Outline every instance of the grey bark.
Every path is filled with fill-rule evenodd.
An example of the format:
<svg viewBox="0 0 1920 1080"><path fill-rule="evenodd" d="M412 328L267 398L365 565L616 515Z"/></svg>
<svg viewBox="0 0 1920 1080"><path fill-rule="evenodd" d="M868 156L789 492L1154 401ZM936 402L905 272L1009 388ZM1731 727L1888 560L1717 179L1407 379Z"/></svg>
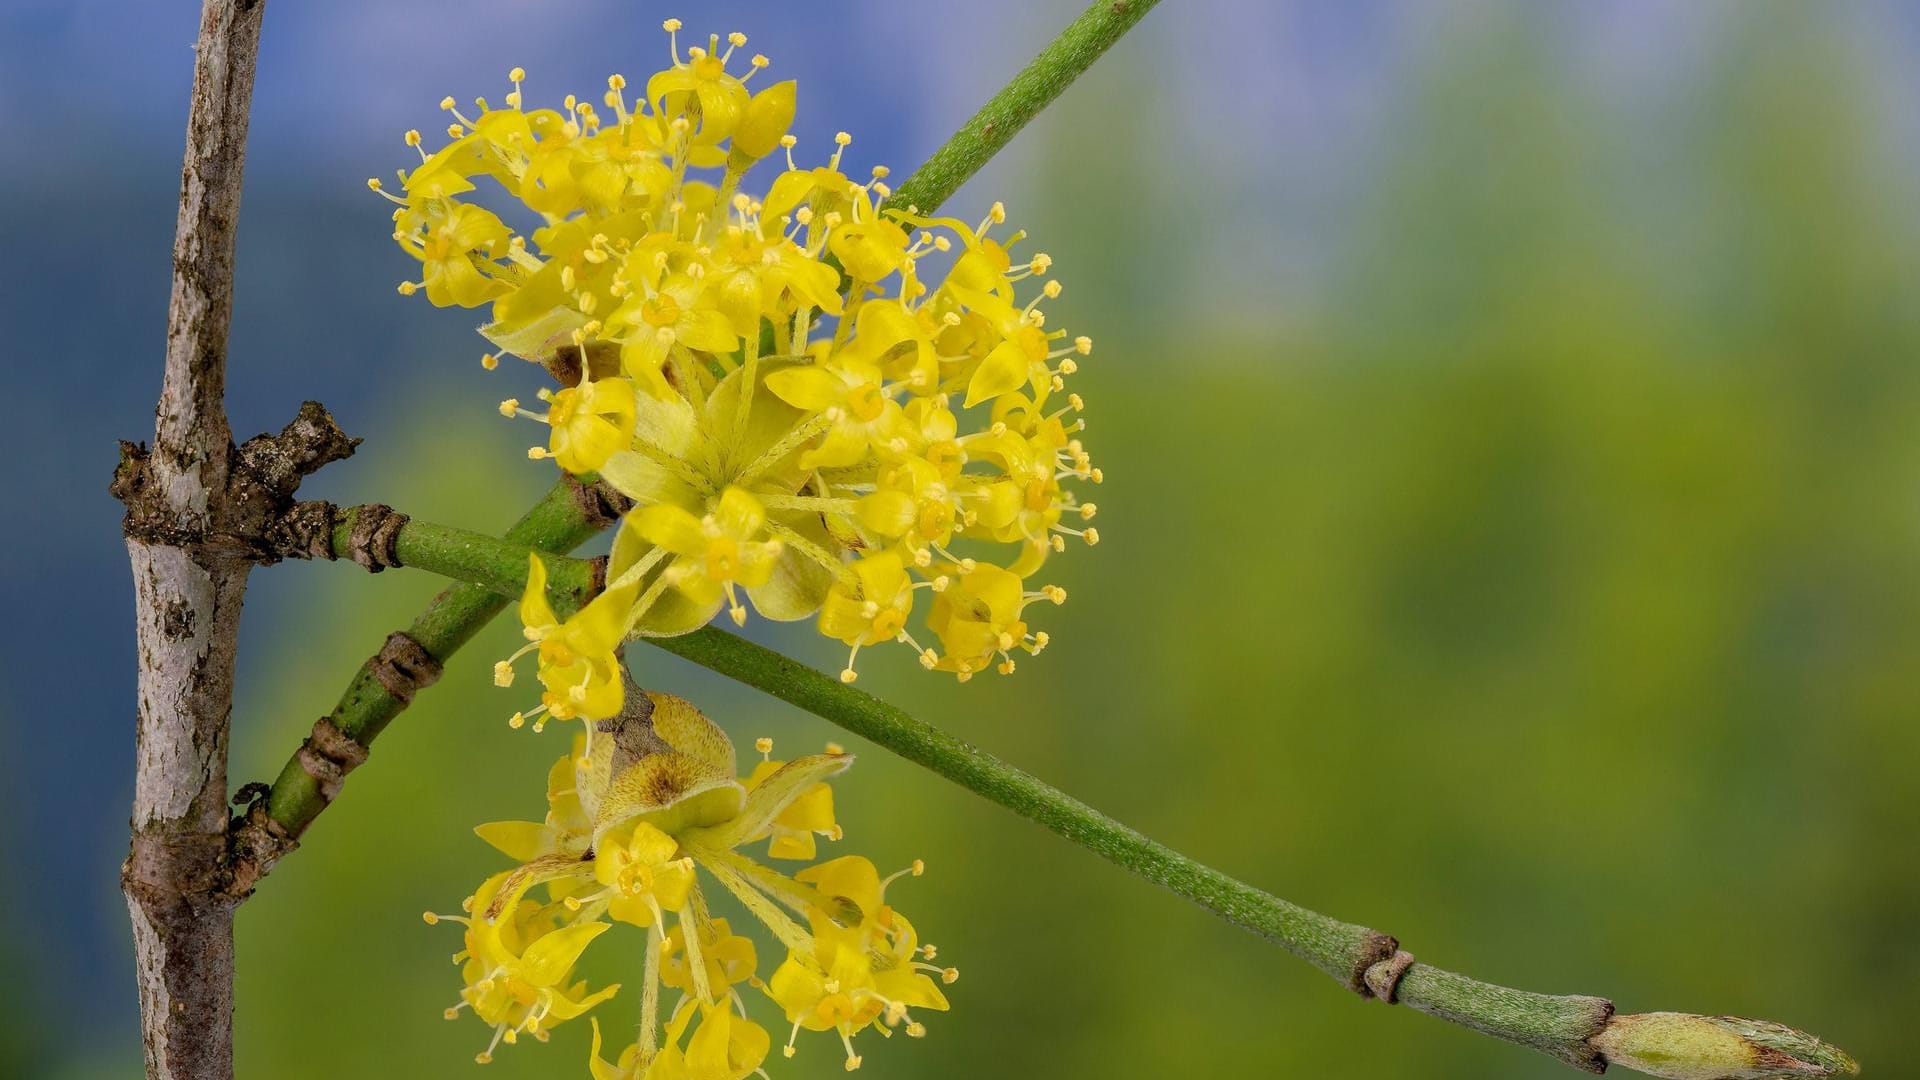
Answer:
<svg viewBox="0 0 1920 1080"><path fill-rule="evenodd" d="M224 369L233 293L234 240L263 0L205 0L196 56L173 264L165 365L152 451L139 465L138 506L129 498L128 544L135 589L139 684L137 754L131 849L122 874L132 923L147 1074L154 1080L218 1080L232 1076L233 897L221 887L226 839L227 750L235 650L242 597L251 561L211 541L230 515L229 483L235 452L224 408Z"/></svg>

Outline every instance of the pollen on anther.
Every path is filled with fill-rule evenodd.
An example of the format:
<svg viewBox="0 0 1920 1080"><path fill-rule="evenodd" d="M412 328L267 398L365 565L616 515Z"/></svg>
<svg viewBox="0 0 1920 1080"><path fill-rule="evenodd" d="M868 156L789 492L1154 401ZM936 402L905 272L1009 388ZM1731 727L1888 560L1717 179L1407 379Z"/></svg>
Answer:
<svg viewBox="0 0 1920 1080"><path fill-rule="evenodd" d="M518 83L522 82L526 79L527 75L524 67L516 66L510 69L507 77L510 82Z"/></svg>
<svg viewBox="0 0 1920 1080"><path fill-rule="evenodd" d="M497 354L488 353L481 355L480 362L481 366L486 370L495 370L498 366L499 360Z"/></svg>
<svg viewBox="0 0 1920 1080"><path fill-rule="evenodd" d="M519 406L518 400L514 398L509 398L500 402L498 410L503 417L510 418L514 418L517 414Z"/></svg>
<svg viewBox="0 0 1920 1080"><path fill-rule="evenodd" d="M764 755L771 753L774 744L772 738L763 736L756 739L754 744L756 751Z"/></svg>

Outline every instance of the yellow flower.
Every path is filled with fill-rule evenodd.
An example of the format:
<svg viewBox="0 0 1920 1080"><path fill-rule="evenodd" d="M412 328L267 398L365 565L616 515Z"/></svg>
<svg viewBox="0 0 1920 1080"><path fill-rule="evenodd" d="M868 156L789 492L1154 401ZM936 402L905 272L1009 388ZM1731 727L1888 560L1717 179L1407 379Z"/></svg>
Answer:
<svg viewBox="0 0 1920 1080"><path fill-rule="evenodd" d="M509 286L481 269L502 251L511 231L496 215L475 205L449 203L443 215L428 215L417 233L402 234L400 242L422 262L427 299L439 306L474 307L507 293Z"/></svg>
<svg viewBox="0 0 1920 1080"><path fill-rule="evenodd" d="M689 860L678 857L678 846L672 838L645 821L635 821L630 828L601 837L593 864L595 880L613 891L608 901L608 914L616 920L643 927L663 923L665 911L676 911L684 906L693 883L693 868Z"/></svg>
<svg viewBox="0 0 1920 1080"><path fill-rule="evenodd" d="M470 1008L495 1030L488 1051L586 1012L617 988L588 993L584 983L567 984L571 970L586 947L618 922L645 930L641 1040L609 1062L603 1056L597 1023L589 1066L596 1080L681 1077L691 1080L740 1080L760 1067L771 1042L766 1030L746 1017L739 986L765 986L796 1027L839 1033L850 1069L859 1063L849 1040L872 1023L924 1033L908 1010L948 1008L929 971L951 982L956 972L934 967L910 923L884 901L886 886L865 858L840 858L787 876L738 850L768 836L772 857L810 858L813 833L839 835L826 782L847 768L852 758L837 751L775 762L767 739L760 742L763 761L743 783L727 736L686 700L650 692L562 758L549 775L548 823L493 823L481 835L524 862L487 880L465 905L471 916L426 916L466 925L462 1001L448 1016ZM716 883L766 926L788 955L769 984L759 982L757 948L724 919L709 916L705 890ZM661 1024L662 988L680 991L681 1000Z"/></svg>
<svg viewBox="0 0 1920 1080"><path fill-rule="evenodd" d="M834 914L817 907L812 914L813 948L791 952L767 984L767 993L782 1007L794 1030L835 1031L842 1039L849 1071L861 1063L851 1044L852 1035L879 1020L890 1028L905 1022L908 1035L921 1036L925 1029L911 1017L911 1008L945 1011L950 1005L928 971L951 983L958 975L953 968L942 969L916 959L932 951L920 945L911 924L883 901L887 884L903 874L920 872L920 864L882 880L870 861L852 855L802 870L794 878L838 903Z"/></svg>
<svg viewBox="0 0 1920 1080"><path fill-rule="evenodd" d="M699 518L675 505L660 504L638 511L633 519L635 531L646 540L680 557L668 571L669 578L693 603L717 611L724 596L734 622L744 625L746 612L737 595L735 586L756 587L769 581L782 545L778 539L759 539L766 523L766 511L755 497L736 487L728 487L720 496L713 511Z"/></svg>
<svg viewBox="0 0 1920 1080"><path fill-rule="evenodd" d="M663 372L675 356L675 349L712 353L728 353L736 347L737 339L722 311L698 307L701 288L688 278L671 278L647 295L637 296L609 315L608 329L631 328L623 340L621 356L625 371L660 398L674 393Z"/></svg>
<svg viewBox="0 0 1920 1080"><path fill-rule="evenodd" d="M1020 577L997 566L981 564L968 571L956 566L952 583L935 596L928 624L946 651L938 662L941 669L956 671L963 679L986 667L997 656L1009 671L1014 662L1010 654L1016 648L1037 654L1047 643L1046 635L1030 633L1022 616L1025 606L1037 598L1053 599L1051 595L1023 593Z"/></svg>
<svg viewBox="0 0 1920 1080"><path fill-rule="evenodd" d="M799 792L786 807L768 823L763 835L770 839L768 854L771 858L809 860L816 856L815 834L838 841L843 833L835 818L831 787L824 781L809 786ZM774 759L768 753L743 782L749 793L772 777L781 773L788 762ZM770 752L770 739L761 744ZM761 838L757 836L749 838L749 843Z"/></svg>
<svg viewBox="0 0 1920 1080"><path fill-rule="evenodd" d="M859 463L875 445L883 446L896 438L906 422L900 406L887 395L878 367L844 357L833 363L782 368L767 375L766 389L796 408L823 415L831 424L821 445L802 454L799 463L802 469L842 467Z"/></svg>
<svg viewBox="0 0 1920 1080"><path fill-rule="evenodd" d="M927 653L914 642L905 627L912 610L915 586L900 555L890 549L860 559L852 565L853 587L844 581L835 583L821 609L819 619L821 632L852 647L847 664L840 676L843 682L855 682L854 663L862 646L898 639L912 644L923 656ZM944 577L926 585L936 590L946 588ZM811 843L804 857L811 857Z"/></svg>
<svg viewBox="0 0 1920 1080"><path fill-rule="evenodd" d="M605 94L563 97L554 107L533 107L517 68L504 105L465 115L448 99L450 143L434 152L410 135L422 159L393 200L398 241L424 271L402 288L442 305L492 303L487 368L508 354L541 364L563 384L541 392L553 430L548 446L530 451L576 473L593 472L634 501L613 542L608 572L626 609L609 623L619 638L687 633L717 616L807 620L852 648L888 640L904 643L925 666L967 677L983 669L1013 670L1012 649L1038 649L1005 585L979 583L949 604L914 605L902 589L932 588L978 565L1014 576L1018 598L1065 595L1032 579L1075 538L1098 542L1085 487L1104 480L1082 440L1084 400L1067 388L1092 343L1049 324L1047 306L1062 295L1049 255L1026 252L998 202L976 224L895 206L883 165L850 179L850 134L839 132L824 164L802 163L791 128L798 94L792 81L749 89L766 58L740 55L744 35L706 35L683 50L672 28L671 63L635 92L621 74L607 78ZM523 236L476 203L496 189L541 223ZM924 618L946 657L918 644L908 622ZM757 167L780 148L784 159L770 174Z"/></svg>
<svg viewBox="0 0 1920 1080"><path fill-rule="evenodd" d="M564 720L579 717L592 721L613 716L622 707L623 691L615 651L623 641L624 619L636 592L631 586L607 589L577 613L562 623L546 598L547 572L538 555L530 555L527 585L520 604L520 616L529 644L495 666L495 684L506 686L513 682L512 664L529 651L538 651L538 676L545 690L538 708L514 715L511 722L516 728L530 718L538 731L549 717Z"/></svg>
<svg viewBox="0 0 1920 1080"><path fill-rule="evenodd" d="M556 391L541 390L540 397L550 405L547 414L537 414L521 408L515 400L504 401L500 407L504 415L524 417L551 425L548 455L530 451L531 456L551 456L561 468L577 475L596 471L614 454L629 449L636 425L636 401L632 382L623 378L584 379L574 386Z"/></svg>
<svg viewBox="0 0 1920 1080"><path fill-rule="evenodd" d="M444 1012L449 1020L468 1007L493 1029L493 1040L475 1059L485 1064L502 1041L512 1044L522 1032L544 1039L550 1027L583 1014L618 991L618 984L588 994L585 982L566 985L573 966L586 947L608 928L608 924L588 922L559 927L536 909L519 909L516 897L502 897L502 889L513 891L512 874L502 873L488 879L467 903L470 910L482 911L504 898L510 911L499 920L428 914L429 924L444 920L465 924L465 950L455 959L464 960L461 1002Z"/></svg>

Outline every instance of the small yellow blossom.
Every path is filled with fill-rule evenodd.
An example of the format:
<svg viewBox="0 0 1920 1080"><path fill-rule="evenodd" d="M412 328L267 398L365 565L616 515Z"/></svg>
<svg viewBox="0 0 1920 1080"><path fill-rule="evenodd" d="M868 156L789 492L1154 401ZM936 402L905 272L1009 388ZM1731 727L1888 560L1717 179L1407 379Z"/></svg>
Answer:
<svg viewBox="0 0 1920 1080"><path fill-rule="evenodd" d="M562 622L546 599L547 570L538 555L530 555L527 585L520 604L520 614L528 644L495 667L495 682L504 686L513 682L513 663L528 652L538 652L538 677L544 688L539 708L513 715L514 727L531 718L537 730L549 718L564 720L580 717L591 721L613 716L622 705L622 685L616 652L624 637L624 621L635 591L631 586L607 589L573 616Z"/></svg>
<svg viewBox="0 0 1920 1080"><path fill-rule="evenodd" d="M648 692L644 701L601 723L591 742L582 734L549 773L546 822L495 822L478 829L485 840L522 862L484 882L464 905L470 914L426 917L464 924L463 991L449 1018L470 1009L494 1030L482 1062L524 1034L543 1040L552 1025L581 1015L616 993L616 985L593 991L571 977L576 962L593 941L620 923L644 932L640 1039L608 1061L596 1020L589 1066L596 1080L742 1080L760 1068L772 1041L766 1030L746 1016L742 987L764 988L794 1026L784 1051L791 1056L800 1029L836 1033L849 1069L860 1064L851 1039L869 1025L923 1034L911 1011L949 1007L933 976L949 982L958 973L933 966L911 923L886 901L887 884L922 864L882 881L868 860L850 855L787 874L743 854L741 847L768 837L771 857L811 859L814 834L839 835L828 783L852 762L838 750L778 762L767 755L746 778L738 775L733 745L715 724L682 698ZM709 912L706 890L717 885L764 925L787 954L768 982L760 981L755 943ZM678 991L680 1000L662 1016L662 990Z"/></svg>
<svg viewBox="0 0 1920 1080"><path fill-rule="evenodd" d="M724 608L731 619L808 620L850 648L899 641L925 666L966 678L985 669L1012 671L1014 651L1036 652L1045 635L1025 628L1025 600L1064 595L1032 579L1072 541L1099 541L1080 491L1104 478L1082 441L1084 399L1067 388L1092 344L1050 324L1046 308L1063 294L1051 255L1029 251L998 202L976 224L894 204L884 166L854 179L850 133L837 133L823 163L811 162L790 133L798 97L793 81L748 86L770 60L745 51L738 34L681 41L679 21L667 20L670 63L635 92L624 75L609 76L604 93L537 108L522 70L501 106L444 103L451 141L436 151L409 137L422 159L391 193L398 242L424 269L401 287L438 305L491 306L490 356L519 356L560 377L543 415L503 408L553 425L548 445L529 452L575 474L595 474L634 502L616 537L608 572L626 608L614 622L620 635L677 635L703 626ZM540 220L523 234L477 204L493 191ZM925 618L925 647L905 624ZM919 589L935 590L936 603L915 603Z"/></svg>

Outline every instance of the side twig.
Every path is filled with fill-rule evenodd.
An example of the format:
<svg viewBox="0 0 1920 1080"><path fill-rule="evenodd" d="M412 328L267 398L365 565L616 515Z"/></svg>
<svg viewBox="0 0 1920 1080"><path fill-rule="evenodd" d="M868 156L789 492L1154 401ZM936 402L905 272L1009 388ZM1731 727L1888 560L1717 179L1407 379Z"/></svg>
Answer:
<svg viewBox="0 0 1920 1080"><path fill-rule="evenodd" d="M484 585L460 584L441 592L406 629L393 633L355 675L331 713L317 721L309 739L293 754L267 792L252 804L234 830L233 884L241 893L252 889L332 801L347 773L363 762L374 739L409 705L415 693L438 679L442 665L509 603L510 596ZM526 549L564 552L578 546L611 523L624 509L624 500L607 488L564 477L499 540L447 530L519 553L517 571L524 585ZM371 538L382 530L356 529L362 508L340 514L338 524L329 511L324 534L332 557L354 558L354 535ZM411 532L432 532L435 527L407 527ZM437 547L431 538L420 545L423 551ZM386 546L377 562L388 566ZM401 544L401 553L413 551L411 544ZM383 507L387 518L400 516Z"/></svg>

